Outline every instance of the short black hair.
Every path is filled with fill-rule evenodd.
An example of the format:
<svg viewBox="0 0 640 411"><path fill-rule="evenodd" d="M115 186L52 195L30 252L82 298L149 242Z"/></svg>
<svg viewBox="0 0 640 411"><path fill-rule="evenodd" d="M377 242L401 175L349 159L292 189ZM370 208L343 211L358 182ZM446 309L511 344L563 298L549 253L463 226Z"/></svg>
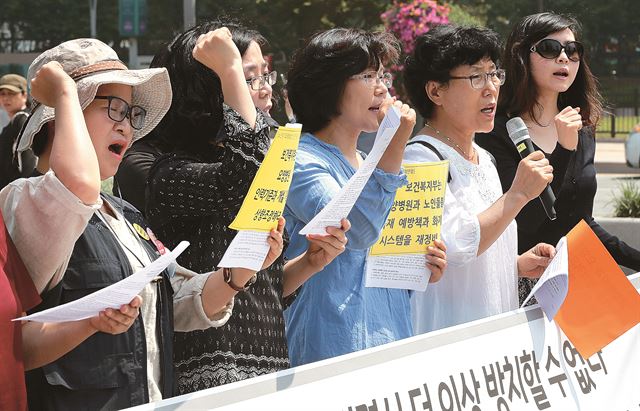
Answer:
<svg viewBox="0 0 640 411"><path fill-rule="evenodd" d="M204 153L211 147L210 143L216 135L222 124L223 119L222 104L224 100L220 80L214 71L195 60L192 53L199 36L222 27L227 27L230 31L234 42L242 56L253 40L262 47L267 44L265 38L256 31L247 29L235 20L224 17L200 24L176 36L173 41L154 56L151 67L167 67L171 82L173 96L170 109L148 138L155 140L164 150L183 150L193 153Z"/></svg>
<svg viewBox="0 0 640 411"><path fill-rule="evenodd" d="M450 79L450 71L462 65L471 65L488 58L498 65L500 53L500 41L497 33L487 28L446 25L439 25L417 38L413 53L406 58L403 75L405 89L413 106L426 119L431 117L435 108L433 103L426 94L425 86L430 80L446 84Z"/></svg>
<svg viewBox="0 0 640 411"><path fill-rule="evenodd" d="M295 53L288 72L288 81L286 87L292 108L297 118L303 125L303 131L315 132L326 127L333 118L339 115L339 105L347 80L352 76L371 68L377 70L381 64L387 66L394 64L397 60L400 48L398 40L391 33L369 32L357 29L336 28L317 33L307 40L304 46Z"/></svg>

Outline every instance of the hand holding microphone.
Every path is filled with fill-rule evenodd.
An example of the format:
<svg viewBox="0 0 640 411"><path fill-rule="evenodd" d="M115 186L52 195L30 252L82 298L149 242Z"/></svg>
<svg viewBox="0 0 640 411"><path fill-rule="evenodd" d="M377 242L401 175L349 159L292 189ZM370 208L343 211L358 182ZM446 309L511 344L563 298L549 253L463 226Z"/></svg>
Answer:
<svg viewBox="0 0 640 411"><path fill-rule="evenodd" d="M529 134L528 130L523 120L519 117L515 117L507 122L506 126L509 136L515 145L522 159L519 164L510 191L521 193L529 201L537 196L539 196L547 216L551 220L556 220L556 213L553 206L555 202L555 196L549 185L553 178L553 169L544 155L541 151L534 151Z"/></svg>

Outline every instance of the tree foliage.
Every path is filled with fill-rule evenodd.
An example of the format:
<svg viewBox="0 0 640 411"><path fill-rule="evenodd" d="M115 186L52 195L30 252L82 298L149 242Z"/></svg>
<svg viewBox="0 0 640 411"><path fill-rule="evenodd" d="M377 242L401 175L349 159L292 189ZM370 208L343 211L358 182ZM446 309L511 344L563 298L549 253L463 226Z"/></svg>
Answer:
<svg viewBox="0 0 640 411"><path fill-rule="evenodd" d="M587 46L594 71L601 75L640 75L640 13L634 13L638 0L450 0L451 11L449 17L451 21L464 24L485 24L505 36L517 20L526 15L537 12L540 3L556 12L575 14L583 26L583 40ZM390 4L391 0L197 0L198 22L224 14L237 17L249 26L257 29L269 39L276 62L281 61L300 45L301 40L319 30L340 26L374 29L383 27L379 16ZM89 36L89 0L3 0L0 15L0 52L25 51L41 51L67 39ZM148 8L147 33L139 38L139 54L154 54L160 45L167 42L182 29L182 0L147 0ZM97 37L113 46L122 56L126 56L125 41L118 32L118 0L98 0Z"/></svg>

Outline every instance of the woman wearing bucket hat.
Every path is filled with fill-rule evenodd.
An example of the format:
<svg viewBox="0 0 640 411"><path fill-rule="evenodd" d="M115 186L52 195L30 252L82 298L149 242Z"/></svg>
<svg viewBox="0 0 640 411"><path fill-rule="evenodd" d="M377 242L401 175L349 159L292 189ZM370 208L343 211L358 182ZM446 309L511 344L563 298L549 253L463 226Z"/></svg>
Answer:
<svg viewBox="0 0 640 411"><path fill-rule="evenodd" d="M139 297L119 310L107 310L97 317L81 321L64 323L23 323L10 321L40 302L38 292L29 274L40 279L39 284L50 280L52 274L64 272L65 259L99 201L98 169L95 152L83 121L74 81L62 81L55 87L47 87L48 80L64 74L58 63L54 62L42 70L32 84L35 96L58 110L58 137L53 140L51 149L52 153L51 171L44 176L18 180L0 192L0 262L0 340L10 343L0 345L0 360L4 366L0 369L0 410L27 410L24 380L24 369L34 368L55 360L98 331L116 334L127 330L131 321L138 315ZM30 273L21 259L18 250L26 257ZM80 217L66 218L71 212ZM18 249L11 237L17 241Z"/></svg>
<svg viewBox="0 0 640 411"><path fill-rule="evenodd" d="M172 266L145 287L141 294L140 316L129 324L128 330L118 335L96 333L61 358L28 373L27 385L30 409L108 409L128 407L173 395L172 337L174 329L187 331L222 326L230 316L235 291L223 287L225 270L199 275L181 267ZM41 54L30 67L29 78L49 62L58 62L67 77L75 81L79 103L83 110L84 121L75 124L85 124L97 158L99 176L93 177L98 182L114 175L125 152L133 140L143 136L156 125L169 108L171 100L169 78L165 69L128 70L110 47L95 39L79 39L63 43ZM128 203L102 193L102 203L91 215L88 224L68 255L68 267L58 285L46 287L37 311L75 300L121 280L155 260L165 249L148 228L140 213ZM45 173L56 160L51 148L59 133L59 112L45 103L35 108L18 142L18 151L33 146L40 159L37 171ZM274 230L270 239L271 251L264 263L268 265L279 255L282 248L282 233ZM239 281L248 281L256 272L233 268L230 273Z"/></svg>
<svg viewBox="0 0 640 411"><path fill-rule="evenodd" d="M179 35L162 54L161 62L169 69L175 97L169 112L154 132L173 147L173 152L157 159L150 171L147 189L147 215L153 228L174 246L182 237L193 244L179 259L180 263L202 271L212 270L223 255L236 233L227 227L237 213L269 146L269 129L264 116L251 98L246 75L243 58L233 40L236 29L223 27L221 20L202 24ZM236 296L234 314L223 328L175 334L174 358L177 390L181 394L212 387L284 369L289 367L283 315L285 300L305 281L344 251L349 223L345 220L341 229L330 229L327 236L308 237L310 245L307 251L285 264L282 257L266 270L260 271L254 284ZM257 85L269 81L265 65L260 64L262 76ZM260 44L252 40L247 48L261 55ZM297 267L292 266L293 261L300 263Z"/></svg>

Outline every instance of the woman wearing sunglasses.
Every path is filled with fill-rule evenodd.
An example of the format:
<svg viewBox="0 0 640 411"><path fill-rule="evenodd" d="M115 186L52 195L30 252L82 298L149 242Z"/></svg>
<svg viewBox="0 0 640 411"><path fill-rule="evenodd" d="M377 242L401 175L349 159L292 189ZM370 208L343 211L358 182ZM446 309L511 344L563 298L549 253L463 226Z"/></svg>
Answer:
<svg viewBox="0 0 640 411"><path fill-rule="evenodd" d="M503 61L507 74L507 80L500 93L497 122L493 131L476 137L476 142L495 156L503 189L507 190L512 184L520 157L506 130L506 120L518 116L524 120L535 148L543 151L553 167L554 178L551 187L556 197L555 208L558 217L552 221L547 216L540 201L530 201L518 215L518 247L521 252L542 241L554 244L582 219L588 223L618 263L640 271L640 253L604 230L592 217L593 202L596 191L596 172L594 164L595 144L595 126L601 114L602 106L596 83L585 58L584 46L577 40L580 26L577 21L569 17L552 13L542 13L524 17L514 28L507 41ZM520 300L528 295L532 280L522 280L520 287Z"/></svg>

